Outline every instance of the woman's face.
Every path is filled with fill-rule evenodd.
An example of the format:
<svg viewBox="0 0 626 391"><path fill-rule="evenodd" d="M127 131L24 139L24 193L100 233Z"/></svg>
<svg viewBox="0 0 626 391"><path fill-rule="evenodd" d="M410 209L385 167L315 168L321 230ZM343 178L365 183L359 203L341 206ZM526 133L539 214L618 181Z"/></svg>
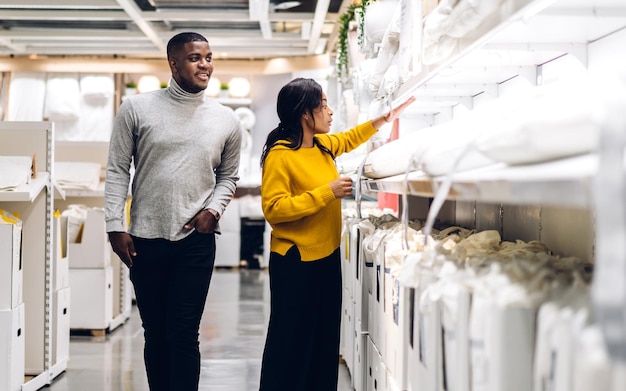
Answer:
<svg viewBox="0 0 626 391"><path fill-rule="evenodd" d="M213 71L212 53L208 42L200 41L193 41L187 43L178 51L174 57L169 59L170 67L173 77L180 86L186 91L192 93L197 93L207 88L208 83Z"/></svg>
<svg viewBox="0 0 626 391"><path fill-rule="evenodd" d="M332 118L333 112L328 105L327 100L326 94L322 92L322 100L320 106L313 110L313 118L309 115L305 115L305 122L306 126L313 130L313 134L318 134L329 133L332 122Z"/></svg>

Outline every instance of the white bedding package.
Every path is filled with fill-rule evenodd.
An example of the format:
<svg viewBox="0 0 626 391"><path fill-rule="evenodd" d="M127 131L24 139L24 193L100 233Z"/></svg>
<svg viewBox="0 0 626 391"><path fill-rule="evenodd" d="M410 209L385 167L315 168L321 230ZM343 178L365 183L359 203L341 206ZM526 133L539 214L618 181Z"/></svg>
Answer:
<svg viewBox="0 0 626 391"><path fill-rule="evenodd" d="M80 109L80 92L78 74L73 73L67 74L48 74L45 97L44 116L52 121L75 121L79 119Z"/></svg>
<svg viewBox="0 0 626 391"><path fill-rule="evenodd" d="M96 163L86 162L55 162L55 178L58 185L65 189L71 189L96 190L100 182L101 170L101 165Z"/></svg>
<svg viewBox="0 0 626 391"><path fill-rule="evenodd" d="M44 100L46 88L46 74L35 72L11 72L10 84L7 115L7 120L12 121L41 121L43 118L44 104Z"/></svg>
<svg viewBox="0 0 626 391"><path fill-rule="evenodd" d="M619 83L599 82L587 80L574 84L565 82L530 88L526 91L497 99L443 124L417 130L402 138L386 144L371 152L366 160L364 172L367 177L377 179L418 170L429 176L439 176L500 163L514 165L538 163L593 152L597 149L601 129L607 118L607 99L626 98L626 89Z"/></svg>
<svg viewBox="0 0 626 391"><path fill-rule="evenodd" d="M80 75L80 90L81 96L79 130L78 134L67 134L65 140L96 141L109 141L112 128L115 110L114 93L115 91L114 78L113 74ZM60 139L60 135L57 135L57 139Z"/></svg>
<svg viewBox="0 0 626 391"><path fill-rule="evenodd" d="M33 173L32 170L32 158L27 156L0 156L0 182L0 191L13 191L20 187L29 183Z"/></svg>
<svg viewBox="0 0 626 391"><path fill-rule="evenodd" d="M443 140L443 136L449 129L451 125L446 124L439 126L435 126L430 128L420 129L398 139L389 142L370 152L366 160L364 167L364 175L370 178L377 179L404 173L408 170L413 172L419 168L419 160L429 145L433 145L438 141Z"/></svg>
<svg viewBox="0 0 626 391"><path fill-rule="evenodd" d="M541 162L595 151L598 146L600 132L606 117L605 104L607 97L621 96L626 98L626 94L620 83L602 83L587 81L576 83L557 83L536 88L538 92L535 99L525 101L516 112L511 112L510 118L502 123L499 131L481 139L477 144L478 149L484 154L492 159L510 164L527 164Z"/></svg>
<svg viewBox="0 0 626 391"><path fill-rule="evenodd" d="M441 0L437 6L424 20L423 39L423 52L422 63L427 64L433 64L441 62L451 57L454 53L460 40L470 35L491 15L498 10L502 0Z"/></svg>

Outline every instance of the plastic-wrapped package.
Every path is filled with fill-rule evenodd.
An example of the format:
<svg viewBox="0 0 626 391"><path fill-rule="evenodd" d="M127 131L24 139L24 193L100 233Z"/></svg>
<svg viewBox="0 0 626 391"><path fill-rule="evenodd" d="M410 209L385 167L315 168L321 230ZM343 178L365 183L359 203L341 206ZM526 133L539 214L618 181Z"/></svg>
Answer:
<svg viewBox="0 0 626 391"><path fill-rule="evenodd" d="M55 162L55 179L60 186L65 189L85 189L94 190L99 186L102 167L99 163L85 162Z"/></svg>
<svg viewBox="0 0 626 391"><path fill-rule="evenodd" d="M33 173L32 167L33 161L31 157L25 156L0 156L0 182L0 191L9 191L14 190L20 186L29 184Z"/></svg>
<svg viewBox="0 0 626 391"><path fill-rule="evenodd" d="M377 53L376 62L372 73L369 79L369 86L375 97L382 98L389 96L399 87L400 83L397 65L392 66L395 59L396 59L399 48L401 7L396 7L394 11L393 17L387 27L382 40L381 46Z"/></svg>
<svg viewBox="0 0 626 391"><path fill-rule="evenodd" d="M618 388L612 388L612 374L613 370L611 361L608 354L602 332L597 325L591 325L583 329L577 340L574 356L573 373L573 386L572 391L586 391L590 390L599 391L617 391Z"/></svg>
<svg viewBox="0 0 626 391"><path fill-rule="evenodd" d="M619 83L594 83L584 81L577 83L557 83L536 88L535 98L522 101L518 110L512 111L509 120L501 122L501 130L477 141L477 148L489 158L509 164L528 164L566 157L597 150L601 126L605 114L603 108L604 96L626 95Z"/></svg>
<svg viewBox="0 0 626 391"><path fill-rule="evenodd" d="M62 212L61 217L61 221L63 241L64 246L67 248L69 243L76 243L81 241L82 229L88 212L90 208L85 205L79 204L70 204L67 209Z"/></svg>
<svg viewBox="0 0 626 391"><path fill-rule="evenodd" d="M503 0L462 0L457 3L449 17L448 26L450 27L446 30L446 34L454 38L462 38L469 34L478 27L490 15L497 10Z"/></svg>
<svg viewBox="0 0 626 391"><path fill-rule="evenodd" d="M7 116L6 120L11 121L43 121L44 106L46 91L46 74L33 72L12 72L9 92Z"/></svg>
<svg viewBox="0 0 626 391"><path fill-rule="evenodd" d="M74 121L79 119L80 113L80 90L78 76L77 74L50 74L47 79L46 86L44 117L48 118L52 121Z"/></svg>

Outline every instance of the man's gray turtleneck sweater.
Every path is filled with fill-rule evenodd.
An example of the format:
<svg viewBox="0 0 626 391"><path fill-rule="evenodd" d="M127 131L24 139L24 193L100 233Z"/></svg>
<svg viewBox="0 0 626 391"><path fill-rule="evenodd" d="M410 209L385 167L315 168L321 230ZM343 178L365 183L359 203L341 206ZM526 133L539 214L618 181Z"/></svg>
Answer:
<svg viewBox="0 0 626 391"><path fill-rule="evenodd" d="M129 97L123 102L116 117L111 138L105 185L105 215L107 232L125 232L125 208L130 180L129 167L134 160L135 171L132 187L132 197L129 233L134 236L145 238L162 238L173 241L182 239L190 233L182 227L201 210L209 208L215 209L221 215L235 192L238 176L242 130L238 118L233 111L205 96L203 91L196 93L185 92L172 78L168 88Z"/></svg>

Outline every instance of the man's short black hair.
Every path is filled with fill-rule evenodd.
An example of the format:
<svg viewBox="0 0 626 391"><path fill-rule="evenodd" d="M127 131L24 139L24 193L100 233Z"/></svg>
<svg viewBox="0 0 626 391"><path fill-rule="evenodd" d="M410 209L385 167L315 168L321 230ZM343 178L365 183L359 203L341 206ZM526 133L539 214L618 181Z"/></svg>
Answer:
<svg viewBox="0 0 626 391"><path fill-rule="evenodd" d="M172 37L169 41L167 45L167 56L169 60L174 54L176 52L183 47L186 43L191 42L197 41L202 42L209 42L203 35L193 32L184 32L176 35Z"/></svg>

